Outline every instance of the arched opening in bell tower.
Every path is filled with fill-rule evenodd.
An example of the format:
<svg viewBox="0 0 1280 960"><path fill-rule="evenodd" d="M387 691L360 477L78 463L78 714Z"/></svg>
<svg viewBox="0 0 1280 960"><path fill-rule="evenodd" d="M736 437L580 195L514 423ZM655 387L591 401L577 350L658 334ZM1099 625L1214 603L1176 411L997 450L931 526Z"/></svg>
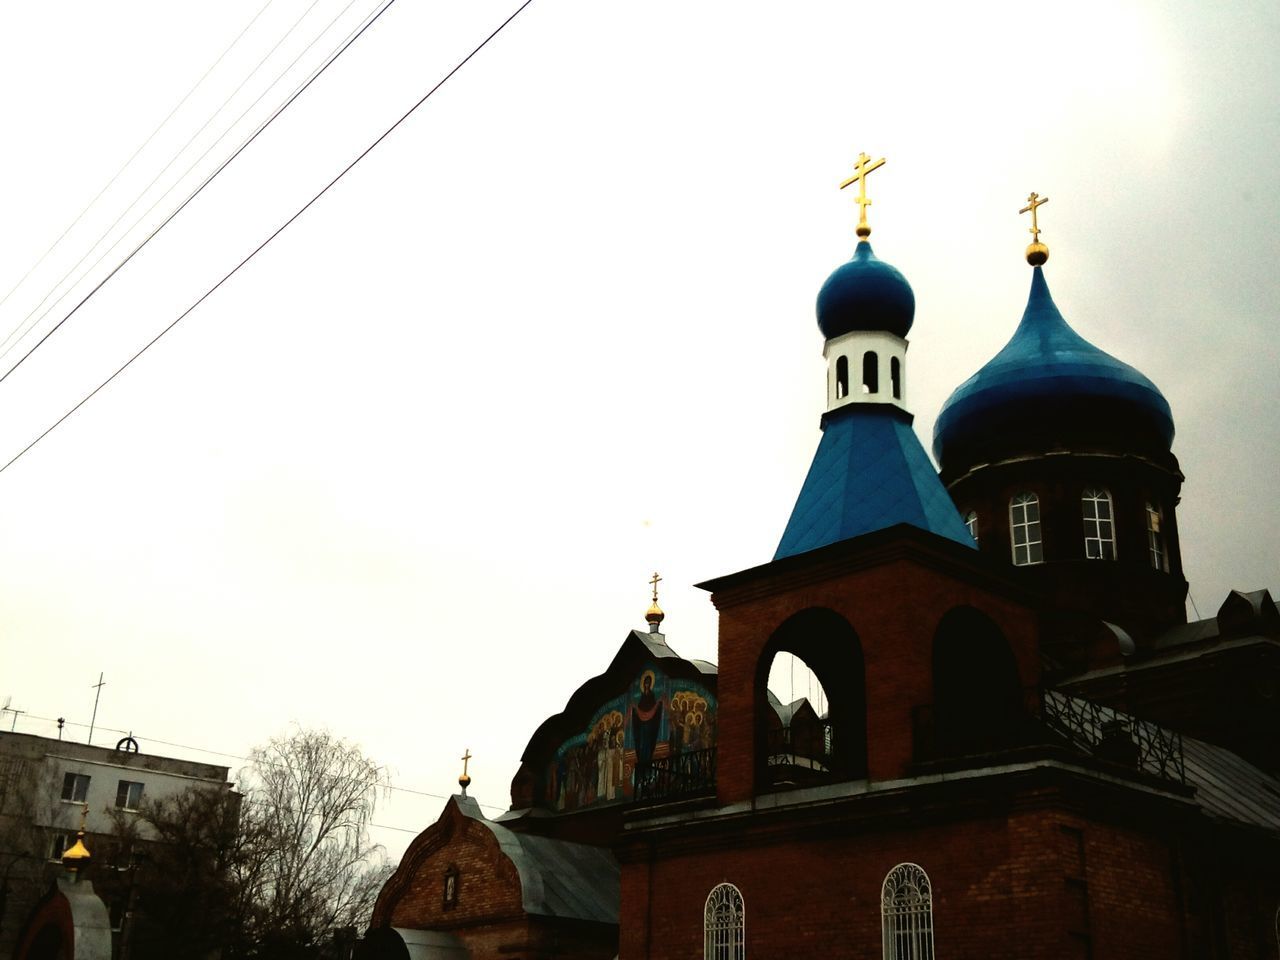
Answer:
<svg viewBox="0 0 1280 960"><path fill-rule="evenodd" d="M754 695L756 732L756 776L757 792L865 777L867 759L865 669L860 641L852 626L841 616L825 608L811 608L790 616L772 635L758 660ZM784 702L789 684L782 678L788 674L799 679L790 684L790 701ZM771 673L783 695L769 689Z"/></svg>
<svg viewBox="0 0 1280 960"><path fill-rule="evenodd" d="M935 633L932 656L934 699L932 710L932 753L936 756L960 756L985 753L1014 746L1026 731L1026 711L1016 662L1008 642L1001 630L988 616L971 607L956 607L943 616Z"/></svg>

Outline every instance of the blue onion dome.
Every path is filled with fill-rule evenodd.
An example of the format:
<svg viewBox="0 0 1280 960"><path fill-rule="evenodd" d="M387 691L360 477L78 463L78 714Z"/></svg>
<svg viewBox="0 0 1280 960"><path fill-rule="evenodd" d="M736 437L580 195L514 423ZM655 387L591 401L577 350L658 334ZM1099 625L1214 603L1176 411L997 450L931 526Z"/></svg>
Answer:
<svg viewBox="0 0 1280 960"><path fill-rule="evenodd" d="M1140 372L1089 343L1067 324L1053 301L1041 267L1035 265L1028 304L1017 330L1003 349L953 392L942 408L935 425L933 449L945 481L978 465L1016 456L1062 449L1150 456L1160 462L1169 461L1174 428L1170 407L1158 388Z"/></svg>
<svg viewBox="0 0 1280 960"><path fill-rule="evenodd" d="M863 240L858 243L853 259L836 269L828 278L819 292L817 300L817 316L819 327L827 340L855 331L886 331L904 338L913 324L915 301L913 291L903 276L896 268L876 258L868 241Z"/></svg>

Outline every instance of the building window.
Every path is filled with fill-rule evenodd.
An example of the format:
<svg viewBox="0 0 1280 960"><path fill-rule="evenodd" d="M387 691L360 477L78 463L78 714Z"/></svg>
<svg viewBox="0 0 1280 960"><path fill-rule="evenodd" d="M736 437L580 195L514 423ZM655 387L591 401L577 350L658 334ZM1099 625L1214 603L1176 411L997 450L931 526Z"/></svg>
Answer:
<svg viewBox="0 0 1280 960"><path fill-rule="evenodd" d="M459 878L460 874L457 867L451 865L444 874L443 891L443 907L447 910L452 908L456 905L458 898Z"/></svg>
<svg viewBox="0 0 1280 960"><path fill-rule="evenodd" d="M1168 559L1164 536L1162 530L1162 514L1159 508L1149 502L1146 505L1149 557L1152 567L1156 570L1163 572L1168 572Z"/></svg>
<svg viewBox="0 0 1280 960"><path fill-rule="evenodd" d="M61 794L61 800L79 803L85 802L90 781L90 776L70 772L65 774Z"/></svg>
<svg viewBox="0 0 1280 960"><path fill-rule="evenodd" d="M903 863L893 868L886 877L882 886L882 948L884 960L934 960L932 902L930 881L921 867L912 863Z"/></svg>
<svg viewBox="0 0 1280 960"><path fill-rule="evenodd" d="M48 859L52 861L60 861L66 849L74 844L75 838L75 834L65 833L54 833L50 839L50 845Z"/></svg>
<svg viewBox="0 0 1280 960"><path fill-rule="evenodd" d="M120 809L131 811L135 811L139 809L143 792L143 783L119 780L115 806Z"/></svg>
<svg viewBox="0 0 1280 960"><path fill-rule="evenodd" d="M878 358L876 353L872 351L866 351L863 356L862 369L862 379L863 383L862 392L866 394L878 394Z"/></svg>
<svg viewBox="0 0 1280 960"><path fill-rule="evenodd" d="M976 512L971 510L964 516L964 522L975 543L978 542L978 518Z"/></svg>
<svg viewBox="0 0 1280 960"><path fill-rule="evenodd" d="M1085 553L1087 558L1112 560L1116 558L1115 536L1111 496L1105 489L1091 488L1084 491L1082 495L1082 510L1084 523Z"/></svg>
<svg viewBox="0 0 1280 960"><path fill-rule="evenodd" d="M1010 502L1010 528L1013 562L1016 566L1043 563L1043 555L1040 518L1038 497L1033 493L1025 492L1014 496Z"/></svg>
<svg viewBox="0 0 1280 960"><path fill-rule="evenodd" d="M715 887L708 896L704 910L704 960L745 960L745 922L743 898L737 887L728 883L722 883Z"/></svg>
<svg viewBox="0 0 1280 960"><path fill-rule="evenodd" d="M836 367L836 374L835 393L836 399L842 399L848 395L848 359L845 355L837 358Z"/></svg>

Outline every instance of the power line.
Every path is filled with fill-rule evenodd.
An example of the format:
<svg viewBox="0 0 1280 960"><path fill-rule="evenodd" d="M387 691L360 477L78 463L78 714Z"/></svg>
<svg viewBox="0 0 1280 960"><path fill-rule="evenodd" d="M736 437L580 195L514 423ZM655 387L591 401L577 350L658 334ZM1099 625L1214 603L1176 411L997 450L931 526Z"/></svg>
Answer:
<svg viewBox="0 0 1280 960"><path fill-rule="evenodd" d="M526 8L534 1L525 1L385 131L380 135L336 176L243 259L115 371L0 468L0 475L5 471L109 384L233 276L322 197L361 161L378 146L453 76L475 56ZM47 333L32 351L47 339ZM7 372L0 382L7 378ZM388 5L395 0L388 0Z"/></svg>
<svg viewBox="0 0 1280 960"><path fill-rule="evenodd" d="M83 218L92 207L116 182L121 175L158 134L225 58L275 0L267 1L182 98L91 200L8 292L0 300L0 307L12 296L67 235ZM61 279L54 289L62 283Z"/></svg>
<svg viewBox="0 0 1280 960"><path fill-rule="evenodd" d="M217 756L249 763L254 762L252 757L165 740L145 734L143 738L150 743ZM447 801L451 797L419 789L388 784L385 789L428 798ZM57 719L33 714L26 711L17 711L26 715L29 719L52 723L56 723ZM98 726L99 730L133 736L138 732ZM507 807L476 801L481 806L492 810L505 811ZM90 726L83 723L64 719L64 725L83 727Z"/></svg>
<svg viewBox="0 0 1280 960"><path fill-rule="evenodd" d="M279 107L221 164L204 180L158 225L146 235L140 243L96 285L60 320L35 343L29 350L0 377L1 384L38 349L54 333L108 282L215 179L228 166L324 72L388 9L396 0L385 0L382 6L358 28L349 35L311 76L290 95L283 104ZM351 7L357 0L348 0L348 2L320 33L315 36L298 55L223 132L179 177L140 217L136 219L124 233L94 261L94 263L19 335L19 340L10 345L0 354L0 358L8 355L21 339L64 299L131 233L152 213L155 209L209 154L244 118L293 68ZM116 221L100 239L72 268L72 271L89 256L101 241L141 198L159 178L158 174L157 177ZM182 154L180 150L173 160ZM222 110L221 106L214 116ZM312 6L319 1L313 0ZM182 150L187 149L185 144ZM280 43L286 38L282 37ZM31 313L26 318L30 319Z"/></svg>

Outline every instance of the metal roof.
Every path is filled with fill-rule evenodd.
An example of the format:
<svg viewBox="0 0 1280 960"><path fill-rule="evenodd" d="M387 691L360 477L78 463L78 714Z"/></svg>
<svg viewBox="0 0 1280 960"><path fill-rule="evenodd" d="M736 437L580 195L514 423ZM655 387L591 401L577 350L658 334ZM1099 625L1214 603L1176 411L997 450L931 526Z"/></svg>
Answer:
<svg viewBox="0 0 1280 960"><path fill-rule="evenodd" d="M486 818L473 798L454 796L459 811L482 824L493 833L502 852L515 866L521 883L523 909L529 914L617 924L620 900L620 870L611 852L606 848L517 832Z"/></svg>
<svg viewBox="0 0 1280 960"><path fill-rule="evenodd" d="M904 522L976 550L974 542L912 428L910 415L889 404L853 404L828 413L824 419L824 433L774 558L790 557Z"/></svg>

